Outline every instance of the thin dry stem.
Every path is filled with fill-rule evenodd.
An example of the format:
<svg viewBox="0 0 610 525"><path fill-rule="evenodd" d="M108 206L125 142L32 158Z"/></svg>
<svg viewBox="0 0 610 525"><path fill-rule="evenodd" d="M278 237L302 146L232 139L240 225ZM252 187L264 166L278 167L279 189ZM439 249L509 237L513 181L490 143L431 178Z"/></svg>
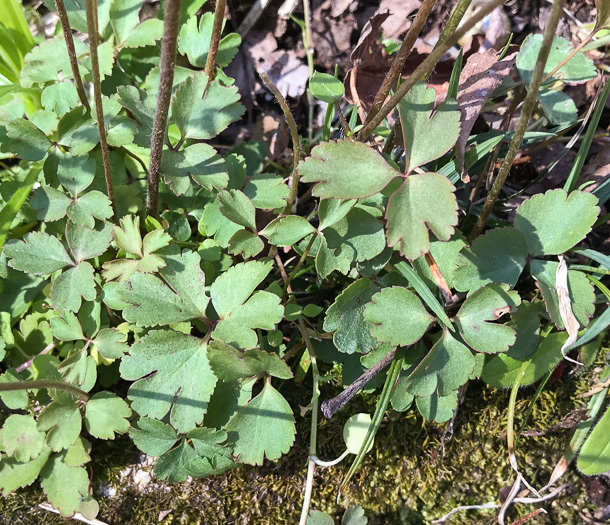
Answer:
<svg viewBox="0 0 610 525"><path fill-rule="evenodd" d="M222 31L222 26L224 18L224 14L226 5L226 0L217 0L215 8L213 27L211 41L206 63L205 68L205 72L209 80L211 80L215 77L216 63L216 58L221 37Z"/></svg>

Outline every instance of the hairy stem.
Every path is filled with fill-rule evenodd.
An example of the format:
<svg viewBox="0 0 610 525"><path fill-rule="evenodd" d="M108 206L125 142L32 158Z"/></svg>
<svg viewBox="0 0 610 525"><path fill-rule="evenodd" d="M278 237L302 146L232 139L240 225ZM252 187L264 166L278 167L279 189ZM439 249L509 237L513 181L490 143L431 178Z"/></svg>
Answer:
<svg viewBox="0 0 610 525"><path fill-rule="evenodd" d="M521 114L507 153L481 212L469 237L470 244L482 231L497 199L502 187L507 179L511 167L520 147L537 100L536 96L542 83L543 73L561 15L565 0L556 0L552 6L540 49L527 94L522 107Z"/></svg>
<svg viewBox="0 0 610 525"><path fill-rule="evenodd" d="M370 122L363 127L357 137L359 141L364 141L368 139L378 125L385 119L401 100L412 88L417 82L424 79L428 73L452 46L475 26L486 16L497 7L503 3L503 0L493 0L487 4L468 21L462 28L451 35L446 40L430 53L426 59L418 66L408 79L403 82L398 90L370 121Z"/></svg>
<svg viewBox="0 0 610 525"><path fill-rule="evenodd" d="M168 115L171 98L175 65L179 21L180 7L180 0L167 0L165 9L164 24L164 33L162 41L160 79L159 91L157 101L157 107L153 127L151 143L151 152L147 182L147 190L146 203L147 215L157 218L158 212L158 202L159 182L163 145L166 132Z"/></svg>
<svg viewBox="0 0 610 525"><path fill-rule="evenodd" d="M64 36L69 58L71 68L74 79L75 85L81 103L89 112L90 106L86 96L79 70L78 62L75 50L72 33L66 9L63 0L55 0L56 7L61 24Z"/></svg>
<svg viewBox="0 0 610 525"><path fill-rule="evenodd" d="M408 31L402 44L395 57L390 69L376 95L370 111L365 120L366 125L378 113L392 88L396 83L407 59L436 1L437 0L424 0L416 15L416 16Z"/></svg>
<svg viewBox="0 0 610 525"><path fill-rule="evenodd" d="M98 129L100 137L100 144L101 150L108 196L112 206L115 222L117 221L116 209L109 156L109 151L105 129L104 118L101 94L101 83L99 71L98 48L97 0L85 0L88 35L89 39L93 82L94 97Z"/></svg>
<svg viewBox="0 0 610 525"><path fill-rule="evenodd" d="M273 94L280 105L289 127L293 146L293 163L292 182L289 197L285 208L282 213L284 215L289 215L295 202L298 188L299 176L297 168L301 158L300 141L297 126L293 116L284 98L277 87L264 72L260 76L263 82Z"/></svg>
<svg viewBox="0 0 610 525"><path fill-rule="evenodd" d="M214 80L216 69L216 59L222 32L222 27L224 19L224 15L226 4L226 0L217 0L215 8L212 35L205 68L205 72L208 77L209 81Z"/></svg>
<svg viewBox="0 0 610 525"><path fill-rule="evenodd" d="M50 380L27 380L29 381L24 381L4 383L0 383L0 392L26 390L43 389L56 389L65 391L74 395L85 402L89 400L90 398L89 394L71 384L60 381Z"/></svg>
<svg viewBox="0 0 610 525"><path fill-rule="evenodd" d="M315 353L305 326L300 316L297 321L297 326L308 350L311 362L313 381L313 392L311 401L312 409L308 469L302 510L300 518L299 525L306 525L311 499L315 469L316 465L314 458L316 457L317 437L318 411L319 397L320 393L319 389L320 377Z"/></svg>

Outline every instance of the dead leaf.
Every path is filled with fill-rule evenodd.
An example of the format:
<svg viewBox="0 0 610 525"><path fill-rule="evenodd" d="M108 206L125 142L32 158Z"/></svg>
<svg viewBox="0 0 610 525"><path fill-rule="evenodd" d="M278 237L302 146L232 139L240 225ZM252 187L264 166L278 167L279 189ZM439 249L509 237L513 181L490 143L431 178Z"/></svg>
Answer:
<svg viewBox="0 0 610 525"><path fill-rule="evenodd" d="M382 25L383 33L386 38L395 39L407 31L411 24L409 20L409 16L421 7L422 0L381 0L377 13L389 12L390 16Z"/></svg>
<svg viewBox="0 0 610 525"><path fill-rule="evenodd" d="M576 364L581 365L581 363L570 358L565 353L565 349L575 342L578 337L578 331L580 326L578 321L573 314L568 286L568 269L563 255L559 255L559 264L556 273L556 282L555 289L558 295L560 316L569 335L561 350L564 358Z"/></svg>
<svg viewBox="0 0 610 525"><path fill-rule="evenodd" d="M461 115L461 128L457 143L457 154L461 164L461 178L465 183L471 179L467 173L464 158L468 138L477 118L491 94L509 74L514 64L517 53L512 53L497 61L498 54L495 50L489 49L483 53L470 55L460 75L460 82L457 95L457 99Z"/></svg>
<svg viewBox="0 0 610 525"><path fill-rule="evenodd" d="M317 63L321 63L330 70L335 64L343 69L350 66L350 54L352 47L352 34L357 28L356 18L353 13L345 12L340 16L334 15L336 2L325 2L313 11L311 27L313 46Z"/></svg>

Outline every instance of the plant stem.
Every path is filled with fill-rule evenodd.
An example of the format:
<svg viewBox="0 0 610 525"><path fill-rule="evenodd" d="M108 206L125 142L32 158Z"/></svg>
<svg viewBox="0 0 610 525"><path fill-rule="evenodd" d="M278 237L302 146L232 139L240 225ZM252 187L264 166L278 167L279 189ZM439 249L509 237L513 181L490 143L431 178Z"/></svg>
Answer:
<svg viewBox="0 0 610 525"><path fill-rule="evenodd" d="M375 129L390 113L405 95L419 81L425 78L429 72L448 50L486 16L497 7L503 3L503 0L492 0L473 16L465 25L450 36L429 54L427 58L419 65L409 78L405 80L397 91L390 99L371 120L371 121L362 128L357 138L360 141L366 141Z"/></svg>
<svg viewBox="0 0 610 525"><path fill-rule="evenodd" d="M85 0L86 10L87 25L89 40L93 82L94 97L98 129L100 137L100 144L101 150L108 196L112 206L115 222L117 222L116 207L114 195L109 156L109 152L106 135L101 94L101 83L99 71L98 48L97 0Z"/></svg>
<svg viewBox="0 0 610 525"><path fill-rule="evenodd" d="M345 137L351 140L351 137L352 133L348 123L344 116L339 103L338 101L335 101L334 106L338 113L340 120L340 121Z"/></svg>
<svg viewBox="0 0 610 525"><path fill-rule="evenodd" d="M310 241L305 250L301 256L295 267L288 277L284 285L283 294L282 298L284 298L286 294L291 281L292 281L301 267L306 258L310 251L317 236L317 232L314 232Z"/></svg>
<svg viewBox="0 0 610 525"><path fill-rule="evenodd" d="M89 400L90 398L89 394L71 384L60 381L50 380L27 380L29 381L24 381L4 383L0 383L0 392L24 390L45 389L54 389L63 390L74 395L85 402Z"/></svg>
<svg viewBox="0 0 610 525"><path fill-rule="evenodd" d="M47 354L52 351L55 347L55 341L53 341L43 349L40 353L35 356L34 356L27 361L15 368L16 372L20 372L26 369L31 366L32 366L34 358L40 355L44 355Z"/></svg>
<svg viewBox="0 0 610 525"><path fill-rule="evenodd" d="M562 60L553 70L543 77L542 84L543 84L548 80L556 73L584 47L591 42L594 36L599 29L596 28L575 48L571 51L569 55Z"/></svg>
<svg viewBox="0 0 610 525"><path fill-rule="evenodd" d="M167 0L165 9L164 22L164 33L162 41L160 79L157 107L153 126L151 144L151 152L147 182L146 210L147 215L157 218L158 212L158 196L163 144L166 132L168 115L172 91L176 54L180 7L180 0Z"/></svg>
<svg viewBox="0 0 610 525"><path fill-rule="evenodd" d="M80 101L89 112L90 108L88 100L86 96L79 70L78 62L75 50L72 33L66 9L63 0L55 0L55 3L62 28L65 40L72 72L76 88Z"/></svg>
<svg viewBox="0 0 610 525"><path fill-rule="evenodd" d="M314 50L312 43L311 22L310 4L309 0L302 0L303 4L304 24L305 28L303 32L303 41L306 52L308 67L308 75L310 79L314 72L313 56ZM308 106L308 138L311 142L313 135L313 115L314 103L312 94L308 86L307 90Z"/></svg>
<svg viewBox="0 0 610 525"><path fill-rule="evenodd" d="M281 215L288 215L290 214L297 195L299 176L297 168L301 158L300 143L297 126L295 121L285 99L272 81L264 72L260 76L263 82L273 94L280 105L289 127L293 146L293 163L292 182L289 197L286 206Z"/></svg>
<svg viewBox="0 0 610 525"><path fill-rule="evenodd" d="M319 383L320 377L315 353L305 326L300 316L297 321L297 326L302 336L309 353L311 363L313 380L313 392L311 401L312 409L308 469L302 510L300 518L299 525L306 525L311 499L316 462L312 459L316 456L318 413L318 404L320 392L319 389Z"/></svg>
<svg viewBox="0 0 610 525"><path fill-rule="evenodd" d="M402 71L407 58L425 23L436 1L437 0L424 0L416 15L416 16L408 31L402 44L395 57L390 69L376 95L371 108L365 120L365 126L379 112L390 91L397 81L399 76Z"/></svg>
<svg viewBox="0 0 610 525"><path fill-rule="evenodd" d="M215 8L212 35L205 68L205 72L208 77L208 82L214 79L216 67L216 59L222 32L222 27L224 19L224 15L226 4L226 0L217 0Z"/></svg>
<svg viewBox="0 0 610 525"><path fill-rule="evenodd" d="M473 0L459 0L457 4L451 14L449 19L438 40L435 46L435 48L442 44L447 39L448 35L450 35L456 30L463 18L472 1Z"/></svg>
<svg viewBox="0 0 610 525"><path fill-rule="evenodd" d="M482 231L493 208L495 202L507 178L514 160L518 152L536 103L536 97L542 82L543 73L561 15L565 0L556 0L553 4L551 10L529 87L521 111L521 115L506 155L478 219L469 237L470 244Z"/></svg>

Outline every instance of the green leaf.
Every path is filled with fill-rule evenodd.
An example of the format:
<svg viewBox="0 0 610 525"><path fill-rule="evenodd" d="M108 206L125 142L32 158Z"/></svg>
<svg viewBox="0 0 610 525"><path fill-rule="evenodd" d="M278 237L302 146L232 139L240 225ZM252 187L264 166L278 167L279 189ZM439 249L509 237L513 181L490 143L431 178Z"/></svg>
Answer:
<svg viewBox="0 0 610 525"><path fill-rule="evenodd" d="M337 270L346 275L350 270L352 261L348 256L336 255L336 250L332 250L328 248L326 239L323 235L319 235L314 242L312 251L310 253L317 251L315 263L316 271L320 278L324 279L334 271Z"/></svg>
<svg viewBox="0 0 610 525"><path fill-rule="evenodd" d="M357 505L351 505L345 512L341 521L341 525L367 525L368 521L364 514L364 509Z"/></svg>
<svg viewBox="0 0 610 525"><path fill-rule="evenodd" d="M46 439L47 443L53 451L58 451L67 448L75 442L79 436L81 431L82 421L78 403L63 404L56 402L51 402L40 415L38 419L38 429L41 431L48 431Z"/></svg>
<svg viewBox="0 0 610 525"><path fill-rule="evenodd" d="M388 203L386 216L387 222L387 240L388 246L392 246L409 259L416 259L430 250L428 229L441 241L449 240L454 232L454 227L458 221L458 205L454 194L455 188L451 182L442 175L437 173L424 173L412 175L406 178L400 188L392 194Z"/></svg>
<svg viewBox="0 0 610 525"><path fill-rule="evenodd" d="M610 408L608 408L584 443L580 451L577 462L577 466L580 471L587 475L598 475L602 474L610 469Z"/></svg>
<svg viewBox="0 0 610 525"><path fill-rule="evenodd" d="M112 328L103 328L92 341L100 354L107 359L120 359L127 352L128 348L126 342L126 336L117 330Z"/></svg>
<svg viewBox="0 0 610 525"><path fill-rule="evenodd" d="M505 284L494 283L485 286L472 293L464 303L457 314L456 324L465 342L477 351L487 353L495 353L506 352L511 345L515 343L516 337L515 331L508 326L493 323L505 314L516 310L521 301L517 292L508 292L509 286Z"/></svg>
<svg viewBox="0 0 610 525"><path fill-rule="evenodd" d="M562 358L561 349L568 337L567 332L553 332L543 339L537 349L529 358L529 365L521 379L521 386L527 386L539 380L559 363ZM515 379L523 364L523 360L514 359L506 354L498 354L489 358L483 369L481 379L490 385L502 388L510 388L514 383Z"/></svg>
<svg viewBox="0 0 610 525"><path fill-rule="evenodd" d="M14 410L18 409L22 409L28 406L29 399L27 391L23 390L19 390L15 391L8 391L0 393L0 398L7 407ZM0 384L5 383L10 383L22 381L25 379L23 373L18 373L10 369L1 375L0 376Z"/></svg>
<svg viewBox="0 0 610 525"><path fill-rule="evenodd" d="M79 350L65 359L58 365L57 370L62 376L65 381L76 385L86 392L92 389L95 384L97 377L97 369L95 361L93 357L89 356L85 350ZM67 398L71 402L73 398L71 394ZM62 401L68 394L63 394Z"/></svg>
<svg viewBox="0 0 610 525"><path fill-rule="evenodd" d="M178 446L160 456L155 465L154 474L161 479L166 479L170 482L181 482L185 481L189 475L197 478L201 471L209 470L210 465L207 459L200 458L190 445L183 439Z"/></svg>
<svg viewBox="0 0 610 525"><path fill-rule="evenodd" d="M293 375L289 367L277 354L269 353L257 349L253 349L243 352L231 346L219 341L212 341L208 346L208 358L212 369L215 375L220 379L224 381L234 381L241 378L253 376L262 373L266 373L272 376L282 379L291 379Z"/></svg>
<svg viewBox="0 0 610 525"><path fill-rule="evenodd" d="M41 453L33 460L26 462L20 462L15 459L4 456L0 462L0 488L2 488L2 493L5 497L18 488L24 487L33 483L38 477L40 472L46 463L52 451L45 445Z"/></svg>
<svg viewBox="0 0 610 525"><path fill-rule="evenodd" d="M428 397L416 397L416 404L419 411L424 418L429 421L435 421L438 423L442 423L451 419L454 411L457 407L457 391L441 398L436 393Z"/></svg>
<svg viewBox="0 0 610 525"><path fill-rule="evenodd" d="M1 250L4 245L11 226L15 218L25 202L40 173L40 169L32 167L26 177L0 211L0 260L2 256Z"/></svg>
<svg viewBox="0 0 610 525"><path fill-rule="evenodd" d="M371 415L364 413L359 413L351 416L345 423L343 429L343 438L348 451L352 454L358 454L365 440L366 435L371 425ZM372 448L374 443L372 440L365 453L368 453Z"/></svg>
<svg viewBox="0 0 610 525"><path fill-rule="evenodd" d="M427 330L434 319L425 309L418 297L405 288L399 287L391 287L383 290L373 296L372 301L366 308L364 319L373 325L370 333L379 340L402 346L409 346L419 340Z"/></svg>
<svg viewBox="0 0 610 525"><path fill-rule="evenodd" d="M244 259L248 259L260 253L264 248L264 244L258 235L246 230L240 230L233 235L229 241L229 253L236 255L242 255Z"/></svg>
<svg viewBox="0 0 610 525"><path fill-rule="evenodd" d="M182 255L167 256L165 260L168 265L160 271L165 281L152 275L138 272L131 276L128 282L123 283L119 291L119 299L128 304L123 311L123 316L127 321L135 323L139 326L151 326L172 324L196 318L205 318L205 312L209 299L205 294L205 275L199 266L200 258L198 254L189 250L185 250Z"/></svg>
<svg viewBox="0 0 610 525"><path fill-rule="evenodd" d="M62 310L67 310L75 312L79 310L82 303L82 298L86 301L93 301L96 297L96 292L94 276L94 269L90 263L86 262L81 262L75 267L69 269L61 273L52 284L50 295L51 301L55 309Z"/></svg>
<svg viewBox="0 0 610 525"><path fill-rule="evenodd" d="M550 121L554 124L562 126L566 126L575 123L578 119L578 111L574 102L570 96L560 91L556 91L552 89L538 91L537 98L544 112Z"/></svg>
<svg viewBox="0 0 610 525"><path fill-rule="evenodd" d="M315 71L309 80L309 90L314 97L329 104L333 104L336 102L340 101L344 94L345 90L343 83L332 75Z"/></svg>
<svg viewBox="0 0 610 525"><path fill-rule="evenodd" d="M243 406L251 399L253 386L258 378L251 378L230 383L219 380L209 403L208 410L204 419L204 425L218 429L224 427L236 412L238 407Z"/></svg>
<svg viewBox="0 0 610 525"><path fill-rule="evenodd" d="M405 173L409 173L416 168L438 158L451 149L456 142L460 131L460 112L455 99L447 99L435 109L434 107L436 92L434 88L428 87L423 83L416 83L399 103L399 111L402 127L406 161Z"/></svg>
<svg viewBox="0 0 610 525"><path fill-rule="evenodd" d="M272 387L270 383L266 382L261 392L243 407L239 407L236 414L229 422L226 427L229 443L233 445L233 453L239 462L255 465L262 465L264 457L272 461L280 458L282 454L287 453L293 444L296 431L292 409L282 395Z"/></svg>
<svg viewBox="0 0 610 525"><path fill-rule="evenodd" d="M169 450L175 443L178 437L174 429L168 425L158 420L144 417L138 420L138 428L132 426L129 430L129 435L139 449L148 455L156 457L160 456Z"/></svg>
<svg viewBox="0 0 610 525"><path fill-rule="evenodd" d="M379 153L369 146L359 142L340 141L323 143L313 148L310 157L301 162L298 167L302 182L313 182L318 183L313 189L313 195L323 198L334 198L349 199L369 197L379 192L387 186L391 180L401 174L392 168Z"/></svg>
<svg viewBox="0 0 610 525"><path fill-rule="evenodd" d="M350 211L358 201L354 200L322 199L320 202L318 211L319 227L319 231L322 231L326 228L335 224L343 219Z"/></svg>
<svg viewBox="0 0 610 525"><path fill-rule="evenodd" d="M112 0L110 7L110 21L113 31L117 38L117 44L123 44L139 22L139 12L142 6L141 0Z"/></svg>
<svg viewBox="0 0 610 525"><path fill-rule="evenodd" d="M522 232L513 228L500 228L487 231L484 235L477 237L472 246L463 248L460 252L459 259L459 264L455 270L453 276L456 290L470 292L492 282L507 283L511 288L515 285L525 266L528 253L528 247Z"/></svg>
<svg viewBox="0 0 610 525"><path fill-rule="evenodd" d="M219 211L228 219L235 223L251 229L252 231L256 231L255 211L255 207L245 194L238 190L223 190L217 195L221 204Z"/></svg>
<svg viewBox="0 0 610 525"><path fill-rule="evenodd" d="M367 353L379 346L379 342L371 335L371 325L365 321L365 308L379 288L371 281L367 279L359 279L351 284L336 298L334 303L328 308L324 321L323 327L326 332L333 332L333 342L339 351L348 354L356 352Z"/></svg>
<svg viewBox="0 0 610 525"><path fill-rule="evenodd" d="M95 177L96 171L96 165L88 155L81 155L75 156L65 155L59 161L57 172L57 177L60 183L75 197L91 185Z"/></svg>
<svg viewBox="0 0 610 525"><path fill-rule="evenodd" d="M475 366L475 360L471 352L468 348L453 337L449 331L445 330L440 338L409 376L407 389L409 393L422 397L431 396L435 391L441 396L447 396L467 382Z"/></svg>
<svg viewBox="0 0 610 525"><path fill-rule="evenodd" d="M98 191L92 191L85 194L70 204L67 209L67 214L70 220L76 223L82 224L88 228L93 229L95 225L94 217L102 221L112 217L113 213L110 200L106 195Z"/></svg>
<svg viewBox="0 0 610 525"><path fill-rule="evenodd" d="M62 341L83 340L85 339L79 320L72 311L67 310L60 315L53 317L50 321L51 330L54 337Z"/></svg>
<svg viewBox="0 0 610 525"><path fill-rule="evenodd" d="M205 205L199 224L199 233L205 237L214 237L214 239L221 247L226 248L232 236L243 227L232 222L222 215L219 210L220 206L220 202L216 200Z"/></svg>
<svg viewBox="0 0 610 525"><path fill-rule="evenodd" d="M60 117L79 104L78 94L74 85L74 84L68 81L64 81L48 85L43 91L41 97L41 102L44 108L53 112Z"/></svg>
<svg viewBox="0 0 610 525"><path fill-rule="evenodd" d="M39 232L32 232L25 235L22 241L16 239L12 239L7 242L4 248L4 254L11 259L8 264L14 269L37 275L48 275L58 270L74 264L70 258L61 242L55 237Z"/></svg>
<svg viewBox="0 0 610 525"><path fill-rule="evenodd" d="M141 415L161 419L170 411L170 424L180 432L187 432L202 422L203 417L217 380L213 374L206 355L206 345L201 339L168 330L152 331L131 346L129 355L123 357L120 367L121 377L128 380L137 380L129 389L128 397L132 400L132 408Z"/></svg>
<svg viewBox="0 0 610 525"><path fill-rule="evenodd" d="M119 248L130 254L142 256L142 252L143 244L140 232L140 218L129 215L119 219L120 226L114 226L113 235L116 243ZM151 234L155 232L161 230L153 230Z"/></svg>
<svg viewBox="0 0 610 525"><path fill-rule="evenodd" d="M225 161L216 152L211 146L201 143L197 143L177 152L170 149L164 151L161 163L161 171L164 175L165 181L176 195L183 195L191 186L190 177L196 183L210 191L214 189L223 189L227 187L229 178Z"/></svg>
<svg viewBox="0 0 610 525"><path fill-rule="evenodd" d="M87 403L85 413L84 419L86 427L89 433L95 437L102 439L115 439L115 433L122 434L128 431L130 425L128 419L131 415L131 410L125 401L110 392L105 391L94 394Z"/></svg>
<svg viewBox="0 0 610 525"><path fill-rule="evenodd" d="M386 246L382 223L368 212L355 206L345 217L331 226L327 226L323 233L325 238L328 249L333 251L335 257L347 258L351 261L360 262L371 259L380 254Z"/></svg>
<svg viewBox="0 0 610 525"><path fill-rule="evenodd" d="M57 221L65 216L68 205L73 201L63 192L48 186L41 186L34 191L30 203L31 209L38 210L37 219L47 222Z"/></svg>
<svg viewBox="0 0 610 525"><path fill-rule="evenodd" d="M265 209L271 209L284 208L290 191L288 187L283 181L282 177L272 173L257 173L249 179L243 190L244 194L250 199L256 208Z"/></svg>
<svg viewBox="0 0 610 525"><path fill-rule="evenodd" d="M414 400L414 396L408 393L407 390L408 380L406 376L402 375L397 383L391 398L391 404L393 409L398 412L404 412L410 408Z"/></svg>
<svg viewBox="0 0 610 525"><path fill-rule="evenodd" d="M156 97L143 90L139 90L133 86L119 86L117 89L120 104L131 113L139 125L136 131L134 140L136 145L146 148L150 148L151 142L152 131L157 105Z"/></svg>
<svg viewBox="0 0 610 525"><path fill-rule="evenodd" d="M290 215L289 216L277 218L268 224L259 234L268 239L270 244L278 246L291 246L316 230L304 217Z"/></svg>
<svg viewBox="0 0 610 525"><path fill-rule="evenodd" d="M214 18L213 12L206 12L201 17L199 21L199 26L197 29L197 20L195 16L189 17L186 22L181 28L178 39L178 49L181 54L186 54L191 65L197 68L204 68L206 65L212 34ZM241 43L241 37L235 33L231 33L220 40L216 57L216 66L219 68L224 68L230 63L236 54Z"/></svg>
<svg viewBox="0 0 610 525"><path fill-rule="evenodd" d="M124 48L135 48L155 45L156 41L161 39L163 35L163 21L156 19L148 19L136 26L134 30L130 32L124 44Z"/></svg>
<svg viewBox="0 0 610 525"><path fill-rule="evenodd" d="M12 414L6 420L0 432L0 438L3 450L9 457L13 457L17 462L27 462L38 457L43 451L45 447L45 434L37 429L36 422L33 417L28 415Z"/></svg>
<svg viewBox="0 0 610 525"><path fill-rule="evenodd" d="M91 444L81 437L79 437L74 444L69 447L64 453L64 461L67 466L72 467L76 467L81 466L91 461L90 453L91 449Z"/></svg>
<svg viewBox="0 0 610 525"><path fill-rule="evenodd" d="M549 190L544 194L539 194L524 202L519 208L514 220L514 226L524 234L530 249L530 255L552 255L564 253L578 243L588 234L598 215L597 198L590 193L579 191L574 191L569 194L563 189Z"/></svg>
<svg viewBox="0 0 610 525"><path fill-rule="evenodd" d="M516 331L516 341L508 350L507 355L513 358L523 360L530 356L538 346L539 342L540 328L540 316L544 310L542 301L531 302L523 301L518 307L516 312L511 313L511 320L507 325Z"/></svg>
<svg viewBox="0 0 610 525"><path fill-rule="evenodd" d="M188 433L187 437L191 440L194 448L199 456L211 459L218 455L227 456L230 454L230 449L222 445L227 439L227 433L224 431L220 431L210 428L196 428Z"/></svg>
<svg viewBox="0 0 610 525"><path fill-rule="evenodd" d="M530 262L531 272L541 291L546 307L551 319L560 330L564 329L564 325L559 308L559 299L555 288L558 263L553 261L544 261L535 259ZM595 289L584 273L573 270L568 270L568 288L570 295L572 311L581 326L588 326L589 318L593 316L595 309Z"/></svg>
<svg viewBox="0 0 610 525"><path fill-rule="evenodd" d="M41 130L31 122L22 118L14 120L7 124L6 128L7 136L11 139L6 146L5 150L15 154L18 157L26 160L35 161L43 159L51 146L51 142Z"/></svg>
<svg viewBox="0 0 610 525"><path fill-rule="evenodd" d="M227 128L229 124L237 120L242 116L244 109L239 102L240 98L236 87L223 87L216 79L208 84L208 78L204 71L195 76L188 78L177 90L172 103L172 115L173 121L180 130L182 139L207 139L215 137Z"/></svg>
<svg viewBox="0 0 610 525"><path fill-rule="evenodd" d="M335 522L331 516L321 511L315 510L311 510L308 515L306 525L334 525Z"/></svg>
<svg viewBox="0 0 610 525"><path fill-rule="evenodd" d="M110 245L112 238L112 231L113 225L107 222L102 223L93 229L90 229L82 225L68 221L66 228L66 238L71 251L72 255L77 263L86 259L90 259L102 255Z"/></svg>
<svg viewBox="0 0 610 525"><path fill-rule="evenodd" d="M53 455L43 468L40 475L40 481L42 489L49 499L52 506L58 510L62 516L68 517L80 510L80 505L83 498L89 495L89 488L90 482L87 470L82 467L70 467L66 465L62 455Z"/></svg>
<svg viewBox="0 0 610 525"><path fill-rule="evenodd" d="M560 70L555 73L550 81L557 80L572 83L582 83L596 77L596 68L592 60L588 59L581 51L574 56ZM516 60L516 65L525 85L529 86L542 42L543 34L531 34L523 42ZM557 36L553 40L550 52L545 64L543 76L550 73L560 62L571 53L570 44L565 38Z"/></svg>

